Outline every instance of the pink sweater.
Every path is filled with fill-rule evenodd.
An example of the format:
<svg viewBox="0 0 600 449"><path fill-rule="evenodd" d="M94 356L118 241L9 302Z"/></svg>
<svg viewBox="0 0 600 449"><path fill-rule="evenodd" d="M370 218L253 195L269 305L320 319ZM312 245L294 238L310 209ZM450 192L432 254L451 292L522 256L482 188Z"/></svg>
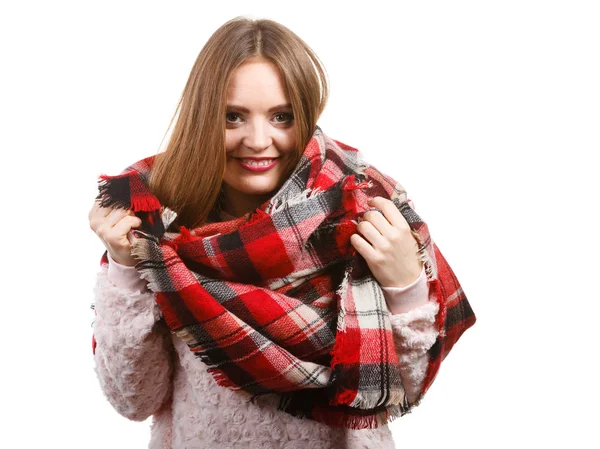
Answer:
<svg viewBox="0 0 600 449"><path fill-rule="evenodd" d="M142 421L152 415L150 449L244 448L316 449L396 448L388 425L379 428L354 430L333 428L311 420L297 418L278 410L276 395L259 396L254 403L248 402L235 392L218 385L201 360L194 356L183 341L170 333L163 321L153 293L146 286L147 282L140 277L136 269L115 263L109 255L109 264L102 267L94 287L96 317L93 329L96 344L94 354L96 374L105 396L118 413L131 420ZM403 381L410 401L415 397L424 379L429 350L437 338L434 322L438 309L437 303L428 300L428 289L424 269L418 279L404 288L383 288L390 311L394 337L399 356Z"/></svg>

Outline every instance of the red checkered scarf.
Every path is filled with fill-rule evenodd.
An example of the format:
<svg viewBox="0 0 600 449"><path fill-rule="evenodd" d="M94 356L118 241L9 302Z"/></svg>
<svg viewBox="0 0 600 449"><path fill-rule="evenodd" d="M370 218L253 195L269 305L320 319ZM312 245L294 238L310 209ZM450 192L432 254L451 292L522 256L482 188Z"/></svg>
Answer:
<svg viewBox="0 0 600 449"><path fill-rule="evenodd" d="M133 231L132 253L140 262L135 266L153 292L169 330L183 340L204 363L219 385L247 394L251 399L270 392L280 395L279 409L298 417L312 419L334 427L360 428L381 426L417 405L437 374L439 366L461 334L475 322L475 316L456 277L430 236L426 224L409 205L404 187L365 162L358 150L328 137L317 127L292 175L274 195L252 213L238 219L208 224L191 230L177 224L176 212L162 206L146 185L155 155L134 163L117 176L100 175L98 198L103 206L132 209L142 220L141 227ZM430 289L430 298L440 304L437 322L440 334L430 353L430 360L424 384L417 401L409 402L403 389L397 351L393 340L390 316L382 290L364 260L350 243L350 236L356 232L357 219L368 209L367 198L381 195L392 200L409 224L420 245L419 257L424 263ZM108 264L107 252L103 254L100 264Z"/></svg>

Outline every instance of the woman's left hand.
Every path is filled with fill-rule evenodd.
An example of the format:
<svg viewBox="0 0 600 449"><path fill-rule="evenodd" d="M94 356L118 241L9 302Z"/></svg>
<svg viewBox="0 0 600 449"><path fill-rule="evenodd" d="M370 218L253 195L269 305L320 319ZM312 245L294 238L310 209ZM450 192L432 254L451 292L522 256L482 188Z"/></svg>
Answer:
<svg viewBox="0 0 600 449"><path fill-rule="evenodd" d="M405 287L417 279L421 272L423 265L417 256L418 242L412 234L408 223L391 200L381 197L376 197L368 199L368 204L381 210L383 214L378 211L368 211L363 214L363 220L358 224L357 229L361 234L356 233L351 236L350 241L353 246L365 259L373 275L382 287Z"/></svg>

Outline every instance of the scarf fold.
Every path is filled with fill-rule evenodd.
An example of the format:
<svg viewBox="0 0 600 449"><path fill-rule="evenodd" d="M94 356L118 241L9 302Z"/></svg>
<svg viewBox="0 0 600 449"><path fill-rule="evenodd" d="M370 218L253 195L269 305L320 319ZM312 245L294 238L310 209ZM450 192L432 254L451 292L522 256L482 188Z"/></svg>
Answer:
<svg viewBox="0 0 600 449"><path fill-rule="evenodd" d="M411 410L421 399L437 375L441 362L464 331L475 323L475 317L458 280L430 236L427 225L408 204L406 192L400 184L367 163L358 150L328 137L317 126L292 174L269 200L244 217L190 229L177 223L177 213L162 204L148 189L148 181L155 155L128 166L119 176L100 175L98 197L101 206L130 209L143 221L140 227L131 231L132 253L139 261L135 267L147 282L171 332L186 342L190 350L205 363L218 384L253 398L266 394L279 394L279 409L298 417L309 418L334 427L376 428ZM392 200L407 221L419 245L418 256L425 266L431 299L440 305L436 323L440 333L431 351L424 385L417 400L409 402L403 388L397 352L393 339L390 314L381 288L362 257L349 241L362 214L371 209L366 200L377 195ZM100 264L109 263L105 250Z"/></svg>

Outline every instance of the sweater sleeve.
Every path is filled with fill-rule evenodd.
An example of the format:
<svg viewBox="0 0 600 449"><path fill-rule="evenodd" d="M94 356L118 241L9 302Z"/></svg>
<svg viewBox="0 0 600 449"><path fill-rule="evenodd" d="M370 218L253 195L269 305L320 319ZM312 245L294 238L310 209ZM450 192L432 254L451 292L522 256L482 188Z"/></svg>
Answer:
<svg viewBox="0 0 600 449"><path fill-rule="evenodd" d="M420 394L427 371L429 360L429 351L436 341L438 335L438 331L435 325L435 320L440 306L434 300L407 312L391 315L391 322L394 341L398 354L401 375L408 401L413 403Z"/></svg>
<svg viewBox="0 0 600 449"><path fill-rule="evenodd" d="M144 283L140 282L135 268L115 265L111 267L109 262L108 266L103 263L94 287L94 307L96 315L93 326L93 330L95 371L102 390L110 403L122 416L135 421L143 421L156 412L172 393L172 378L174 349L170 334L165 323L161 319L154 292L147 290Z"/></svg>
<svg viewBox="0 0 600 449"><path fill-rule="evenodd" d="M381 287L383 291L386 302L391 313L396 314L406 312L414 308L425 304L428 300L428 288L427 279L424 266L423 265L420 275L410 284L404 287Z"/></svg>
<svg viewBox="0 0 600 449"><path fill-rule="evenodd" d="M429 300L429 289L424 269L423 269L420 276L412 283L405 287L400 288L382 287L386 301L391 313L391 322L394 341L398 354L401 375L408 401L412 404L420 393L427 370L429 359L429 351L437 339L438 331L435 325L436 316L439 310L439 303Z"/></svg>
<svg viewBox="0 0 600 449"><path fill-rule="evenodd" d="M126 289L134 291L136 290L142 292L148 292L147 285L147 281L142 278L135 267L126 266L116 262L107 251L107 257L109 261L107 275L109 281L114 285L122 289Z"/></svg>

